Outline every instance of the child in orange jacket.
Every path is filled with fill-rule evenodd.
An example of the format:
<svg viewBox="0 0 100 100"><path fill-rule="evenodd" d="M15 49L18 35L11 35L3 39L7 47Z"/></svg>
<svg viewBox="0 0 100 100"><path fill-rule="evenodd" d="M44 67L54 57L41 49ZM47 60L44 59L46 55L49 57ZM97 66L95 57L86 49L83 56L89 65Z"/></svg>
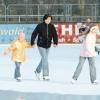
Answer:
<svg viewBox="0 0 100 100"><path fill-rule="evenodd" d="M25 39L25 35L22 31L21 33L19 33L17 40L13 43L12 44L10 47L5 50L4 54L8 54L6 53L12 52L12 59L15 63L15 67L16 65L15 70L14 77L17 81L21 81L21 77L20 68L21 64L25 61L25 48L29 48L32 46L28 44Z"/></svg>

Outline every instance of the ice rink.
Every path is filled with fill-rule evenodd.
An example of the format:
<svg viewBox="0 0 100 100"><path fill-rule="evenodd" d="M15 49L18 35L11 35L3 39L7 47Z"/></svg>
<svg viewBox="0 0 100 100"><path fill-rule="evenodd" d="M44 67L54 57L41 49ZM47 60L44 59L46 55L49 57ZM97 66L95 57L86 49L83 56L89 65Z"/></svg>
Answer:
<svg viewBox="0 0 100 100"><path fill-rule="evenodd" d="M90 100L99 100L100 94L100 84L94 85L93 86L90 82L89 71L89 67L87 59L86 61L81 74L76 84L70 84L72 76L75 70L79 60L80 49L80 45L78 43L77 45L73 44L59 44L57 48L51 47L49 55L49 63L50 77L50 81L41 81L37 80L35 76L34 71L37 66L39 62L41 57L40 56L37 47L28 49L26 49L26 62L22 64L21 69L22 78L22 82L16 82L13 78L13 77L15 66L13 61L11 61L11 54L9 54L4 56L3 53L3 51L10 45L1 45L0 48L0 92L0 100L16 100L15 98L22 96L25 97L25 100L50 100L52 97L52 100L85 100L83 99ZM100 80L100 56L97 56L96 59L97 79L99 82ZM100 47L100 45L97 46ZM6 97L7 95L8 97L8 98ZM43 99L40 98L42 97Z"/></svg>

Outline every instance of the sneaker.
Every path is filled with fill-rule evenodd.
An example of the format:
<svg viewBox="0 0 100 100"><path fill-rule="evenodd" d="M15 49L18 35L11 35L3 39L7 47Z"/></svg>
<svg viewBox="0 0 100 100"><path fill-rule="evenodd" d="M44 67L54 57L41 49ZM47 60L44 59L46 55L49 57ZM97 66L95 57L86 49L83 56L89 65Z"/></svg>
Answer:
<svg viewBox="0 0 100 100"><path fill-rule="evenodd" d="M75 84L77 80L73 79L71 81L72 84Z"/></svg>
<svg viewBox="0 0 100 100"><path fill-rule="evenodd" d="M50 80L49 76L43 76L43 80L45 81L49 81Z"/></svg>
<svg viewBox="0 0 100 100"><path fill-rule="evenodd" d="M95 85L98 84L99 84L99 83L96 79L94 82L91 83Z"/></svg>
<svg viewBox="0 0 100 100"><path fill-rule="evenodd" d="M38 80L40 80L40 73L37 73L37 71L34 71L35 74Z"/></svg>

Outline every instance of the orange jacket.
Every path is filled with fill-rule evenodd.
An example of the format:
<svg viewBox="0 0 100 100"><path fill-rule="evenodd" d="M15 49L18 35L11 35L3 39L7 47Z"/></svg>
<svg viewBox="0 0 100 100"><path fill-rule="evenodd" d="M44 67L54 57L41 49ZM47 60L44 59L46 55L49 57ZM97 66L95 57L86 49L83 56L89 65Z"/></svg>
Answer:
<svg viewBox="0 0 100 100"><path fill-rule="evenodd" d="M24 62L26 58L25 55L25 48L27 48L32 47L25 41L21 42L18 40L17 40L8 48L10 52L11 50L12 52L12 59L13 61Z"/></svg>

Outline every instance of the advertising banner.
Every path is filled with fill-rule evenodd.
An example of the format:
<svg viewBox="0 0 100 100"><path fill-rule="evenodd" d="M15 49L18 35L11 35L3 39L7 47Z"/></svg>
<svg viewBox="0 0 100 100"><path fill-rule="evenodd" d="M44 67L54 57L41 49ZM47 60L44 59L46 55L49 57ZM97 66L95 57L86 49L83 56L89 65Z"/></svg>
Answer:
<svg viewBox="0 0 100 100"><path fill-rule="evenodd" d="M29 41L30 41L31 37L31 35L33 31L37 24L0 24L0 44L8 44L15 40L17 36L19 33L20 32L24 32L26 35L26 40ZM60 43L75 43L74 41L74 37L79 34L78 30L77 25L76 23L57 23L56 22L55 27L57 31L59 42ZM99 42L100 37L100 33L98 31L97 38L98 36L98 41L97 41L99 44L100 40ZM100 24L97 25L100 26Z"/></svg>

